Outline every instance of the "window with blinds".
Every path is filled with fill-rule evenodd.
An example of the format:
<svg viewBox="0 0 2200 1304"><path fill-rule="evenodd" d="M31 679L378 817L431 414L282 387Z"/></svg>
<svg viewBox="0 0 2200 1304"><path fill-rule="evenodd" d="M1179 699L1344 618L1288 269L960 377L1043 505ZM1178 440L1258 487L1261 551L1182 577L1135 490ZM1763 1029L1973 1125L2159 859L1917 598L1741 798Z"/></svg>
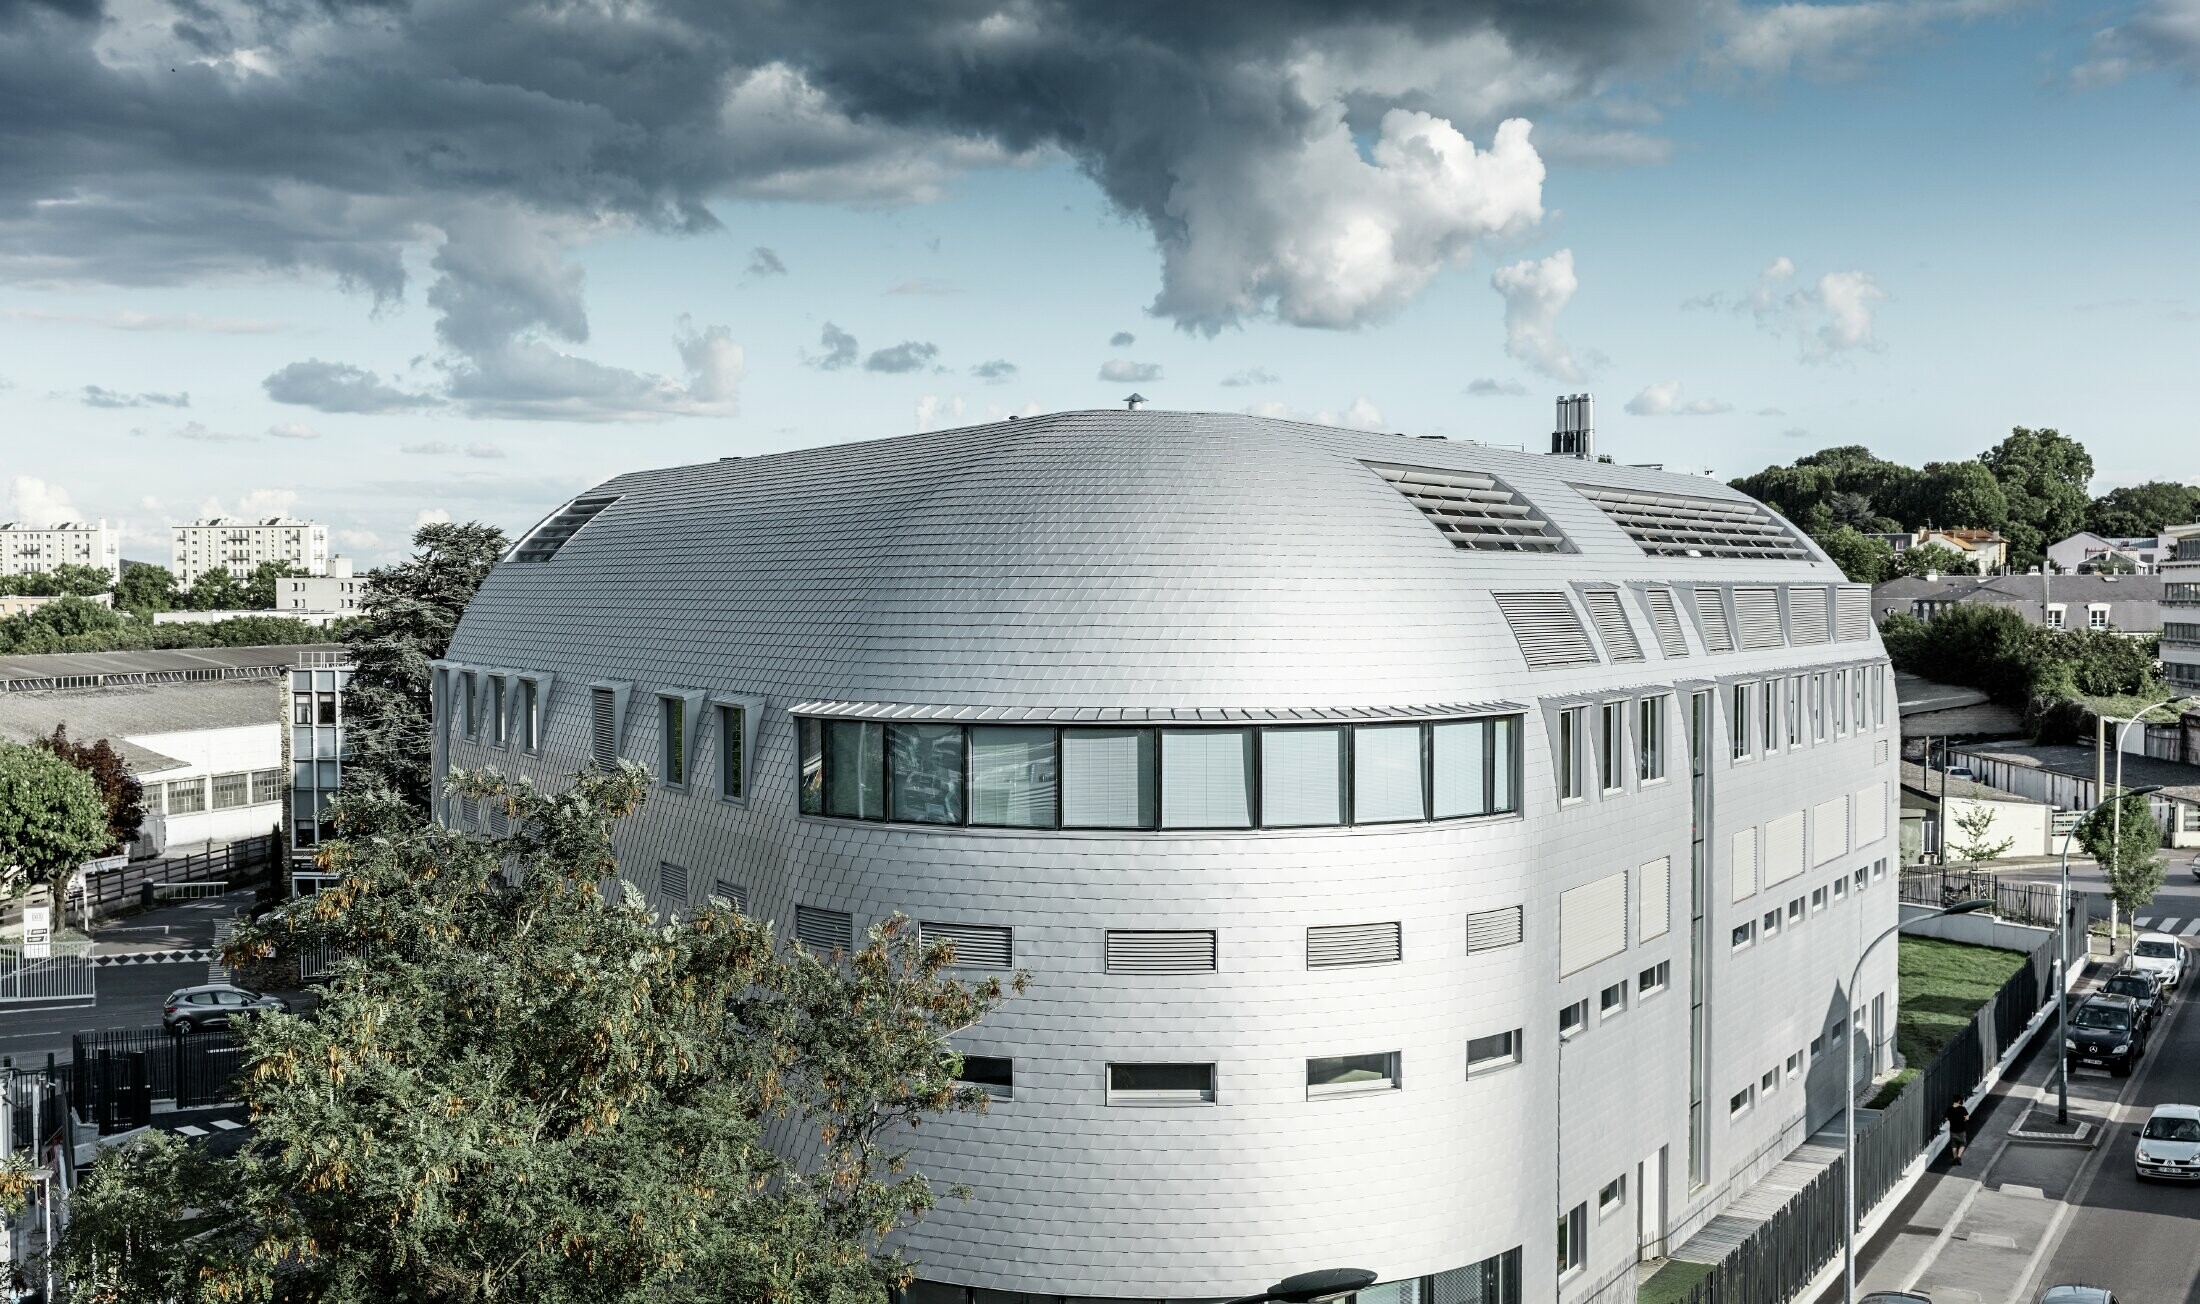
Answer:
<svg viewBox="0 0 2200 1304"><path fill-rule="evenodd" d="M1492 594L1530 668L1536 669L1597 663L1597 655L1573 605L1563 592L1517 592Z"/></svg>
<svg viewBox="0 0 2200 1304"><path fill-rule="evenodd" d="M1250 828L1254 821L1254 738L1252 729L1162 729L1160 737L1161 790L1161 823L1164 828L1231 829Z"/></svg>
<svg viewBox="0 0 2200 1304"><path fill-rule="evenodd" d="M591 759L597 767L608 769L616 765L618 758L618 736L616 714L616 691L607 687L593 687L591 691Z"/></svg>
<svg viewBox="0 0 2200 1304"><path fill-rule="evenodd" d="M1639 662L1644 660L1643 652L1625 613L1617 589L1593 588L1582 591L1584 600L1607 654L1613 662Z"/></svg>
<svg viewBox="0 0 2200 1304"><path fill-rule="evenodd" d="M1843 585L1836 589L1837 636L1840 641L1859 641L1868 639L1871 632L1870 601L1870 585Z"/></svg>
<svg viewBox="0 0 2200 1304"><path fill-rule="evenodd" d="M1734 644L1722 593L1716 587L1698 586L1693 591L1694 601L1707 652L1716 653L1733 652Z"/></svg>
<svg viewBox="0 0 2200 1304"><path fill-rule="evenodd" d="M853 949L853 930L852 917L848 912L798 905L795 912L795 936L798 941L813 950L826 953Z"/></svg>
<svg viewBox="0 0 2200 1304"><path fill-rule="evenodd" d="M1789 587L1788 596L1791 641L1797 645L1823 644L1829 641L1828 589L1813 587Z"/></svg>
<svg viewBox="0 0 2200 1304"><path fill-rule="evenodd" d="M1523 907L1515 906L1469 913L1466 922L1466 947L1469 955L1518 945L1523 940Z"/></svg>
<svg viewBox="0 0 2200 1304"><path fill-rule="evenodd" d="M1812 866L1822 865L1847 852L1849 844L1848 798L1844 796L1816 805L1812 810L1810 829Z"/></svg>
<svg viewBox="0 0 2200 1304"><path fill-rule="evenodd" d="M1758 888L1758 829L1750 828L1736 831L1730 836L1730 901L1740 902L1755 894Z"/></svg>
<svg viewBox="0 0 2200 1304"><path fill-rule="evenodd" d="M1802 873L1804 869L1803 854L1804 814L1798 811L1768 822L1763 829L1761 877L1764 884L1771 885L1786 881Z"/></svg>
<svg viewBox="0 0 2200 1304"><path fill-rule="evenodd" d="M1736 620L1742 648L1749 649L1780 647L1783 643L1778 590L1770 588L1751 588L1737 587L1733 592Z"/></svg>
<svg viewBox="0 0 2200 1304"><path fill-rule="evenodd" d="M922 921L919 925L920 946L925 949L943 943L953 947L953 965L957 967L1007 969L1013 966L1012 930L1004 927Z"/></svg>
<svg viewBox="0 0 2200 1304"><path fill-rule="evenodd" d="M717 878L714 883L712 895L728 904L737 912L745 915L749 913L749 894L745 887L725 878Z"/></svg>
<svg viewBox="0 0 2200 1304"><path fill-rule="evenodd" d="M690 880L688 871L685 867L669 862L660 862L658 880L659 894L683 906L690 900Z"/></svg>
<svg viewBox="0 0 2200 1304"><path fill-rule="evenodd" d="M1389 483L1458 548L1474 550L1561 552L1573 551L1561 533L1513 489L1493 475L1477 472L1376 463L1363 463Z"/></svg>
<svg viewBox="0 0 2200 1304"><path fill-rule="evenodd" d="M1664 936L1670 929L1671 907L1671 857L1660 857L1642 865L1638 872L1638 944Z"/></svg>
<svg viewBox="0 0 2200 1304"><path fill-rule="evenodd" d="M1562 976L1578 972L1594 963L1620 953L1626 947L1626 874L1625 870L1563 892L1560 899L1559 965Z"/></svg>
<svg viewBox="0 0 2200 1304"><path fill-rule="evenodd" d="M1665 588L1650 588L1645 591L1645 599L1662 653L1667 658L1679 658L1688 656L1688 647L1675 604L1672 590Z"/></svg>
<svg viewBox="0 0 2200 1304"><path fill-rule="evenodd" d="M1151 729L1064 729L1060 735L1062 826L1070 828L1152 828L1155 823L1157 805L1153 758L1156 737Z"/></svg>
<svg viewBox="0 0 2200 1304"><path fill-rule="evenodd" d="M1306 961L1308 969L1324 969L1397 963L1401 958L1401 924L1390 922L1308 927L1306 938Z"/></svg>
<svg viewBox="0 0 2200 1304"><path fill-rule="evenodd" d="M1130 974L1183 974L1214 971L1217 967L1216 933L1211 930L1108 930L1105 939L1105 966L1107 972Z"/></svg>
<svg viewBox="0 0 2200 1304"><path fill-rule="evenodd" d="M1272 728L1260 730L1260 797L1264 827L1301 827L1343 824L1349 780L1346 764L1346 730L1341 727L1312 727L1308 728Z"/></svg>

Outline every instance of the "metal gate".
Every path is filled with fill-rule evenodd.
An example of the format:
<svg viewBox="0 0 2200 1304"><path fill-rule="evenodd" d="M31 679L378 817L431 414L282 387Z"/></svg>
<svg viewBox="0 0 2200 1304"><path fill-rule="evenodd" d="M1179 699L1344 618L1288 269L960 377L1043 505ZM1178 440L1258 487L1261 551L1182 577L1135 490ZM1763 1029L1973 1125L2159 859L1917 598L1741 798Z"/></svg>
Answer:
<svg viewBox="0 0 2200 1304"><path fill-rule="evenodd" d="M41 947L29 948L19 945L0 945L0 1003L87 1001L96 999L96 969L91 958L89 941L57 938ZM26 954L27 950L42 951L46 954Z"/></svg>

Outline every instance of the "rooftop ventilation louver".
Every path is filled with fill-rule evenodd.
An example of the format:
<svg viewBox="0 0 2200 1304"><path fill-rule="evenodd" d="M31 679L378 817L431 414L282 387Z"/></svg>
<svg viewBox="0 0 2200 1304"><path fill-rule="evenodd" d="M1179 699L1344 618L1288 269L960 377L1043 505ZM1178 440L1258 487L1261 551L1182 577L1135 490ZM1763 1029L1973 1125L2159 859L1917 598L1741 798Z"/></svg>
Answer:
<svg viewBox="0 0 2200 1304"><path fill-rule="evenodd" d="M1754 502L1641 492L1603 486L1577 485L1572 486L1622 528L1650 556L1807 560L1811 555L1787 526Z"/></svg>
<svg viewBox="0 0 2200 1304"><path fill-rule="evenodd" d="M1837 617L1838 639L1842 641L1859 641L1868 639L1871 633L1870 598L1870 585L1844 585L1837 589Z"/></svg>
<svg viewBox="0 0 2200 1304"><path fill-rule="evenodd" d="M1598 664L1598 658L1579 616L1564 592L1517 592L1492 594L1511 629L1528 666L1536 669L1573 665Z"/></svg>
<svg viewBox="0 0 2200 1304"><path fill-rule="evenodd" d="M1722 593L1715 587L1699 586L1694 589L1694 596L1707 653L1728 653L1735 649Z"/></svg>
<svg viewBox="0 0 2200 1304"><path fill-rule="evenodd" d="M1663 588L1651 588L1644 592L1662 653L1669 658L1687 657L1688 648L1676 609L1672 590Z"/></svg>
<svg viewBox="0 0 2200 1304"><path fill-rule="evenodd" d="M1364 464L1388 481L1459 548L1485 551L1572 552L1571 544L1546 518L1507 484L1493 476L1477 472L1369 462Z"/></svg>
<svg viewBox="0 0 2200 1304"><path fill-rule="evenodd" d="M1583 598L1607 653L1614 662L1641 662L1644 658L1640 645L1624 612L1618 592L1613 589L1588 589L1583 591Z"/></svg>
<svg viewBox="0 0 2200 1304"><path fill-rule="evenodd" d="M618 499L619 495L591 495L576 498L551 515L526 536L514 550L510 559L516 562L546 562L553 558L572 536Z"/></svg>
<svg viewBox="0 0 2200 1304"><path fill-rule="evenodd" d="M1795 645L1813 645L1829 642L1828 590L1817 587L1791 587L1788 591L1790 637Z"/></svg>

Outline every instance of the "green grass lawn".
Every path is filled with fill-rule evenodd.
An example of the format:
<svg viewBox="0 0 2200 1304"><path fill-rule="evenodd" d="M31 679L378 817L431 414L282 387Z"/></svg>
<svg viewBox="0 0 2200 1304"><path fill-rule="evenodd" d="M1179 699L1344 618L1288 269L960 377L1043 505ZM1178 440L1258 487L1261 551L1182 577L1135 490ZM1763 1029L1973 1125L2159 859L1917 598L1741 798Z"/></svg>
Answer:
<svg viewBox="0 0 2200 1304"><path fill-rule="evenodd" d="M1675 1304L1683 1299L1714 1270L1712 1265L1676 1260L1670 1260L1644 1283L1638 1294L1638 1304Z"/></svg>
<svg viewBox="0 0 2200 1304"><path fill-rule="evenodd" d="M1919 1070L1924 1069L1994 995L2028 960L2022 953L1928 938L1903 936L1899 940L1900 999L1896 1029L1896 1046L1907 1066Z"/></svg>

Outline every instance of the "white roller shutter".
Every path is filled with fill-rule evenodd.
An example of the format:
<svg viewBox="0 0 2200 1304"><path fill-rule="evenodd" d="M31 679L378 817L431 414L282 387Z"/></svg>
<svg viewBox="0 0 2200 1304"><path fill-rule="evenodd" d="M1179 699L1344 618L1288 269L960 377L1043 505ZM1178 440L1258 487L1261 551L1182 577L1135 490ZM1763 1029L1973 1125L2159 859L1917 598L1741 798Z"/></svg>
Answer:
<svg viewBox="0 0 2200 1304"><path fill-rule="evenodd" d="M1622 871L1562 893L1560 905L1560 969L1563 977L1624 951L1626 944L1627 873Z"/></svg>
<svg viewBox="0 0 2200 1304"><path fill-rule="evenodd" d="M1638 944L1664 936L1670 929L1671 905L1671 857L1661 857L1640 866L1638 893L1639 901Z"/></svg>
<svg viewBox="0 0 2200 1304"><path fill-rule="evenodd" d="M1796 812L1766 823L1763 831L1762 880L1767 887L1801 875L1805 868L1803 845L1804 813Z"/></svg>
<svg viewBox="0 0 2200 1304"><path fill-rule="evenodd" d="M1822 865L1848 852L1849 841L1848 797L1842 796L1819 804L1813 808L1811 815L1811 862L1813 866Z"/></svg>
<svg viewBox="0 0 2200 1304"><path fill-rule="evenodd" d="M1783 641L1777 589L1768 588L1738 588L1734 590L1735 611L1742 646L1746 649L1782 647Z"/></svg>
<svg viewBox="0 0 2200 1304"><path fill-rule="evenodd" d="M1859 789L1855 795L1856 804L1856 845L1860 849L1884 837L1886 830L1886 784L1882 781Z"/></svg>
<svg viewBox="0 0 2200 1304"><path fill-rule="evenodd" d="M1746 899L1758 890L1758 832L1754 827L1732 833L1730 857L1731 901L1738 902Z"/></svg>

